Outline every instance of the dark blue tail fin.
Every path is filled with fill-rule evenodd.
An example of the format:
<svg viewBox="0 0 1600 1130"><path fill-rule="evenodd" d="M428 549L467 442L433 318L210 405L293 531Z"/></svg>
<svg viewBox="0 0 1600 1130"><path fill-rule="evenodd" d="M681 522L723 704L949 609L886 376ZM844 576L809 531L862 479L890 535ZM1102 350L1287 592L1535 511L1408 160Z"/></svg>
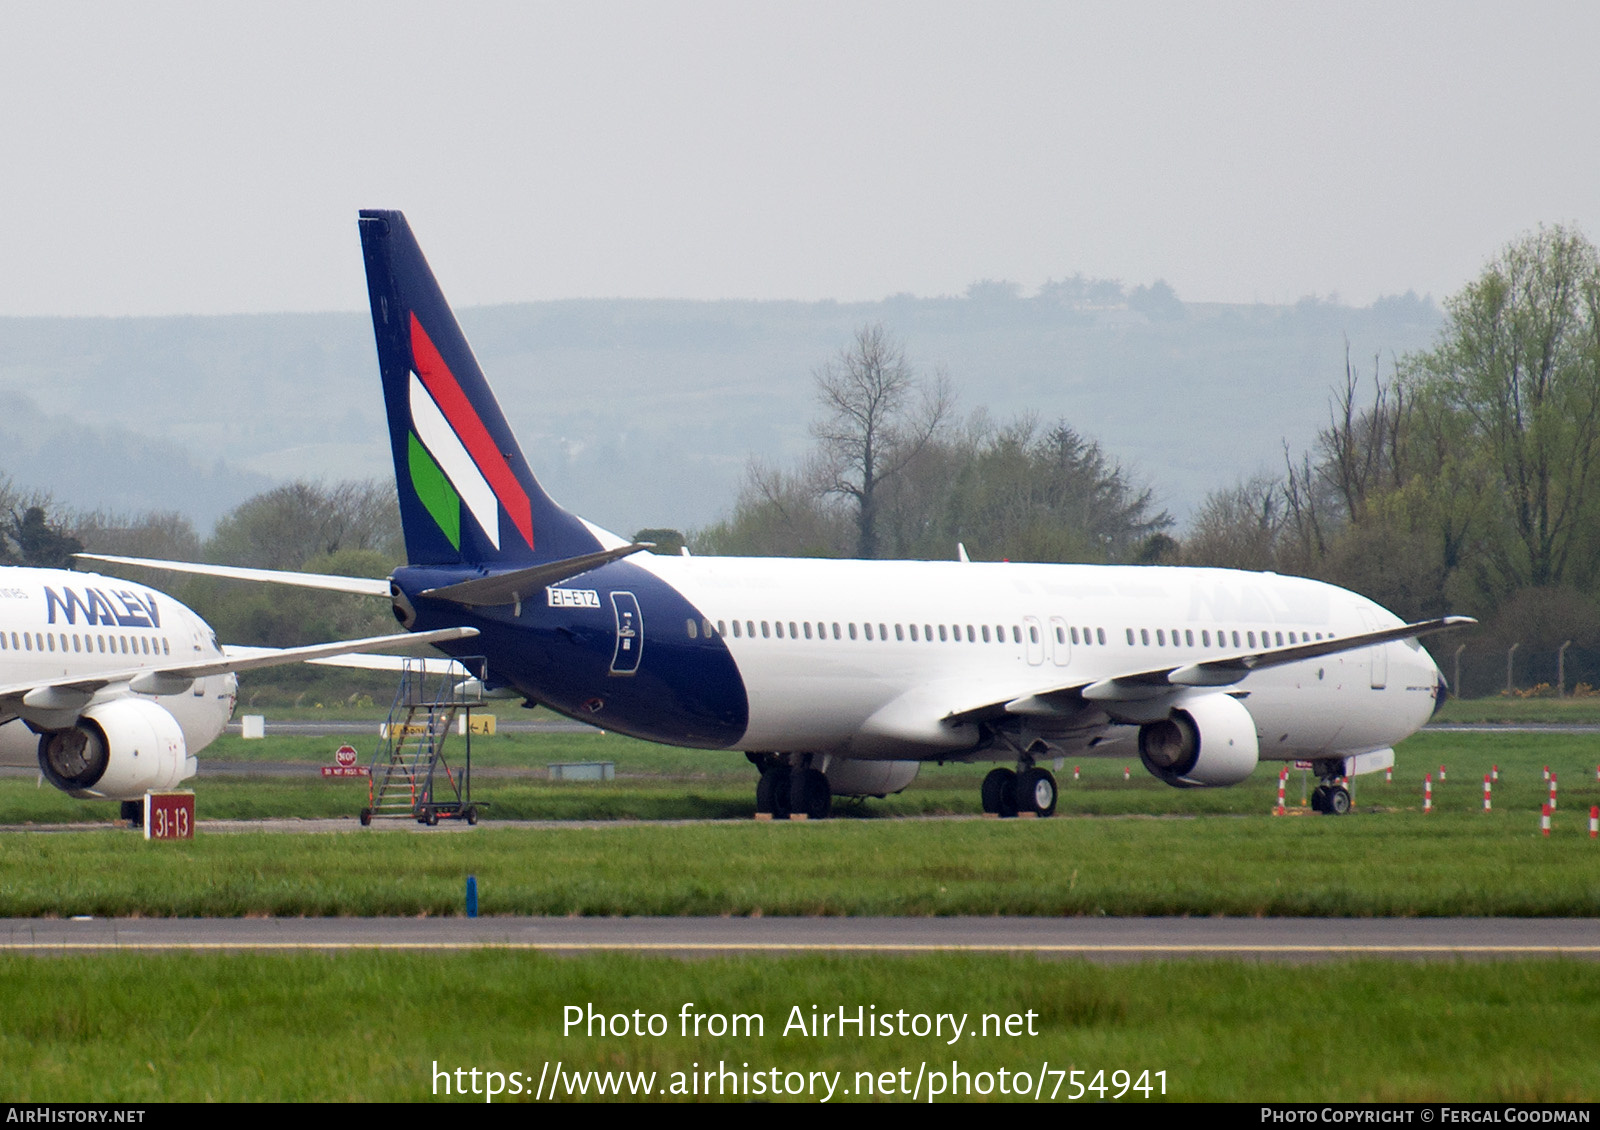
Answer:
<svg viewBox="0 0 1600 1130"><path fill-rule="evenodd" d="M553 502L537 483L402 213L395 211L361 210L360 228L408 557L412 565L464 564L500 570L593 553L601 543L583 522Z"/></svg>

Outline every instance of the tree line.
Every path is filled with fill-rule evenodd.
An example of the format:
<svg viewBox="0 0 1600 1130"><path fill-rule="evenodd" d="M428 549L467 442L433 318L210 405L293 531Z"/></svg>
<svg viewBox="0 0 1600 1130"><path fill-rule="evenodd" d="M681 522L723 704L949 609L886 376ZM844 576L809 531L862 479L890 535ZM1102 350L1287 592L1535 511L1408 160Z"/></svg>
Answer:
<svg viewBox="0 0 1600 1130"><path fill-rule="evenodd" d="M918 373L884 325L862 326L853 341L814 374L820 413L812 425L813 449L798 466L786 468L753 461L729 518L697 533L692 542L700 552L734 555L950 559L963 543L973 560L1114 561L1158 557L1170 550L1172 517L1155 505L1153 492L1092 440L1062 420L1047 425L1032 415L997 424L981 409L959 420L950 378L942 372Z"/></svg>
<svg viewBox="0 0 1600 1130"><path fill-rule="evenodd" d="M973 559L1208 565L1309 575L1362 592L1409 619L1464 612L1483 619L1482 646L1600 646L1600 256L1582 232L1548 226L1508 243L1446 307L1446 322L1433 348L1363 365L1349 357L1330 397L1327 422L1308 452L1285 452L1283 467L1212 492L1181 532L1148 485L1070 422L1028 415L996 422L982 408L961 414L949 375L919 370L885 325L868 325L814 373L817 409L807 456L790 466L754 461L727 518L686 538L696 553L950 559L960 543ZM405 557L394 490L390 482L291 483L248 499L203 539L179 513L69 512L0 480L0 563L67 566L76 550L383 577ZM228 641L282 646L389 629L382 601L172 576L160 583L207 618ZM673 529L638 533L672 553L686 540Z"/></svg>
<svg viewBox="0 0 1600 1130"><path fill-rule="evenodd" d="M1481 646L1557 647L1568 638L1583 646L1600 646L1600 341L1600 262L1594 245L1579 231L1558 226L1539 229L1508 244L1488 263L1479 277L1445 302L1446 321L1433 348L1390 359L1373 358L1370 374L1349 360L1312 451L1287 456L1281 474L1256 476L1208 496L1196 515L1181 552L1188 562L1291 572L1322 578L1366 594L1405 617L1420 618L1451 612L1474 614L1486 623L1476 636Z"/></svg>
<svg viewBox="0 0 1600 1130"><path fill-rule="evenodd" d="M948 376L917 372L884 326L867 326L815 375L818 410L810 453L794 467L753 462L730 516L690 539L700 551L733 554L949 558L961 542L974 559L1182 564L1285 572L1320 578L1363 593L1408 619L1467 612L1484 620L1480 646L1556 647L1565 640L1600 647L1600 262L1593 244L1579 231L1555 225L1526 234L1502 248L1475 280L1445 302L1446 322L1432 348L1363 366L1349 358L1329 401L1328 419L1309 452L1286 452L1282 470L1250 476L1208 495L1181 536L1148 487L1071 424L1026 417L996 424L981 409L959 420Z"/></svg>

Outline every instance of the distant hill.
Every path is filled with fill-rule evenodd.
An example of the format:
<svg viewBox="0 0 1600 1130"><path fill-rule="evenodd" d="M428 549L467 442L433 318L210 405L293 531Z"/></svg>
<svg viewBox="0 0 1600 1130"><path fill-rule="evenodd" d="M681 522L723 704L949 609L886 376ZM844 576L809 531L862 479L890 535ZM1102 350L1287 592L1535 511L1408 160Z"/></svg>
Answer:
<svg viewBox="0 0 1600 1130"><path fill-rule="evenodd" d="M965 411L984 406L997 421L1030 410L1047 422L1063 418L1138 470L1180 519L1211 489L1282 462L1282 442L1301 449L1325 421L1328 391L1342 380L1346 341L1364 374L1377 351L1389 357L1429 345L1442 319L1433 303L1407 295L1359 309L1309 298L1293 306L1185 304L1163 288L1021 298L1004 285L989 283L960 298L895 297L874 303L703 302L662 300L578 300L464 309L459 317L540 479L558 501L625 535L645 526L699 527L729 509L750 455L785 463L808 449L813 370L833 356L862 322L884 321L919 368L948 370ZM342 478L391 475L369 321L365 313L209 317L0 319L0 469L23 486L47 486L72 505L184 510L205 530L224 510L273 482L299 477Z"/></svg>

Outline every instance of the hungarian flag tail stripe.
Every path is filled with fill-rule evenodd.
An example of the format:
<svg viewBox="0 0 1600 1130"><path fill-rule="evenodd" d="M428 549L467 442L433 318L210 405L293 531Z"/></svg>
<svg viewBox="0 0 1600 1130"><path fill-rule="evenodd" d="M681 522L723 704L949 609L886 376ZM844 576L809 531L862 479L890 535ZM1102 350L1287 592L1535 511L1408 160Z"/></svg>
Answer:
<svg viewBox="0 0 1600 1130"><path fill-rule="evenodd" d="M499 510L496 495L432 398L417 377L410 378L409 395L412 424L422 444L433 458L495 548L499 549Z"/></svg>
<svg viewBox="0 0 1600 1130"><path fill-rule="evenodd" d="M413 358L418 375L479 472L478 478L491 484L493 492L529 545L534 545L530 500L501 452L485 428L471 403L413 312L410 317ZM498 549L498 521L483 524L486 531L493 529L492 539ZM451 471L452 477L465 500L469 493ZM424 434L423 439L438 459L439 452ZM477 508L471 507L475 516L479 515Z"/></svg>

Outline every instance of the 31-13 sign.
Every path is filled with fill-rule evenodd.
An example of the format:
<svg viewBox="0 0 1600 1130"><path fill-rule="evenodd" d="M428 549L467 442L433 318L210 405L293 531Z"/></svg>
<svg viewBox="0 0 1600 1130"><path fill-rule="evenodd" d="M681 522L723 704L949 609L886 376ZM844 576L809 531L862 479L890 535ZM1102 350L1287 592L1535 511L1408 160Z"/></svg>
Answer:
<svg viewBox="0 0 1600 1130"><path fill-rule="evenodd" d="M147 792L144 799L144 834L146 839L192 839L194 832L195 797L192 791L174 792Z"/></svg>

